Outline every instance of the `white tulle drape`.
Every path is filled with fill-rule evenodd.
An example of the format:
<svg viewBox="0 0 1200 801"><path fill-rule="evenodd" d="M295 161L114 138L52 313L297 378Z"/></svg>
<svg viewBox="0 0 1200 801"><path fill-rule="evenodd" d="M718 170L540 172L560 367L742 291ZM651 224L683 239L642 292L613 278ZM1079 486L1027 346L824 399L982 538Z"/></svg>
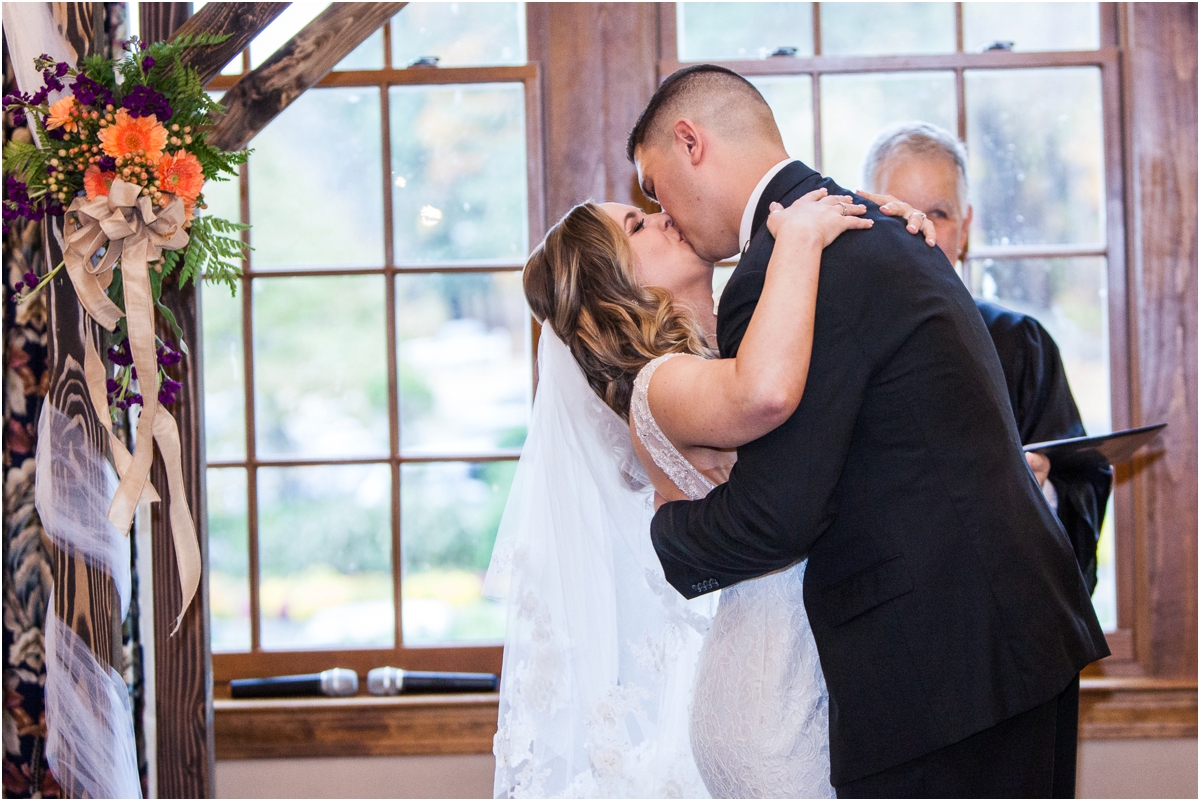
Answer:
<svg viewBox="0 0 1200 801"><path fill-rule="evenodd" d="M112 798L137 798L141 796L132 716L127 688L118 672L98 660L88 645L55 613L53 596L47 608L45 631L47 671L45 702L47 730L46 756L58 782L69 797ZM130 601L130 541L107 520L107 512L118 478L105 457L94 449L81 426L46 401L39 420L35 501L45 534L60 551L80 555L85 563L111 576L119 598L121 620L127 615Z"/></svg>
<svg viewBox="0 0 1200 801"><path fill-rule="evenodd" d="M529 432L502 520L484 590L486 595L507 599L507 628L500 694L499 727L495 740L496 797L706 797L688 740L688 711L699 651L715 606L713 597L688 602L667 584L649 538L653 491L632 450L628 426L596 397L566 346L544 327L539 352L539 386Z"/></svg>

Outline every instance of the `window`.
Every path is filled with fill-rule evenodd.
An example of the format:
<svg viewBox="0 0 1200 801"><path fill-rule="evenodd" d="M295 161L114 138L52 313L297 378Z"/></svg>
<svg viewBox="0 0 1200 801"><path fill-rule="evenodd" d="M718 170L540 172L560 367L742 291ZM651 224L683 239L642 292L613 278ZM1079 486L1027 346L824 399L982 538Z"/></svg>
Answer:
<svg viewBox="0 0 1200 801"><path fill-rule="evenodd" d="M524 8L522 3L410 3L260 132L238 182L205 187L212 212L249 223L251 251L238 297L206 285L202 299L212 647L215 679L321 669L335 664L360 670L380 665L499 670L503 610L479 593L527 424L532 394L531 331L520 283L521 268L540 221L540 191L529 165L539 142L536 67L526 64ZM292 4L209 89L218 93L266 58L325 7L321 4ZM410 65L430 55L438 66Z"/></svg>
<svg viewBox="0 0 1200 801"><path fill-rule="evenodd" d="M720 62L751 79L772 107L789 152L849 188L861 186L862 159L880 129L894 123L921 119L954 132L968 144L974 220L962 275L973 294L1036 317L1058 342L1072 389L1088 432L1103 433L1129 424L1129 378L1125 361L1124 251L1115 16L1111 8L1095 3L681 3L662 9L662 76L689 62ZM1110 505L1098 552L1100 578L1093 602L1117 654L1131 657L1131 606L1117 595L1115 517ZM1117 488L1118 504L1129 501L1128 489Z"/></svg>

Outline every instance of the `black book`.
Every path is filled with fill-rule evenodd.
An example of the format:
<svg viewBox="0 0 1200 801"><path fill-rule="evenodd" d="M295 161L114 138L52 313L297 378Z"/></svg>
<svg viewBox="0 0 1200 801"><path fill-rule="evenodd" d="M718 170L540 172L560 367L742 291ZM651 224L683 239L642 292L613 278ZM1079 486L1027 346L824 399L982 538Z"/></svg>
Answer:
<svg viewBox="0 0 1200 801"><path fill-rule="evenodd" d="M1167 424L1159 424L1114 432L1102 435L1081 437L1027 444L1023 451L1041 453L1053 462L1057 459L1081 457L1091 452L1099 453L1111 464L1119 464L1130 460L1139 449L1150 443Z"/></svg>

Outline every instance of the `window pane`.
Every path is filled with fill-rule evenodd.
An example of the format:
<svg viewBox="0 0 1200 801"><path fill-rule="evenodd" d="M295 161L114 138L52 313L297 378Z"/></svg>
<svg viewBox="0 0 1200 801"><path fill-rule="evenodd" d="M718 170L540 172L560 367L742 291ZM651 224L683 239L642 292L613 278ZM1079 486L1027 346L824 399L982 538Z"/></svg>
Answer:
<svg viewBox="0 0 1200 801"><path fill-rule="evenodd" d="M201 283L201 313L203 329L203 361L206 458L210 461L240 459L245 457L245 399L242 314L242 298L232 296L225 285Z"/></svg>
<svg viewBox="0 0 1200 801"><path fill-rule="evenodd" d="M821 94L822 172L850 190L862 185L862 167L867 150L884 127L906 121L925 121L955 132L957 125L954 73L948 72L865 73L821 76Z"/></svg>
<svg viewBox="0 0 1200 801"><path fill-rule="evenodd" d="M378 266L383 264L380 96L374 88L309 89L255 137L249 165L252 245L251 262L255 268L322 266Z"/></svg>
<svg viewBox="0 0 1200 801"><path fill-rule="evenodd" d="M253 281L256 439L259 456L321 458L382 455L388 454L387 383L384 284L383 276L264 278Z"/></svg>
<svg viewBox="0 0 1200 801"><path fill-rule="evenodd" d="M676 4L679 61L747 60L765 58L781 47L794 47L799 58L813 56L812 4L791 2L751 2L741 3L719 2L681 2Z"/></svg>
<svg viewBox="0 0 1200 801"><path fill-rule="evenodd" d="M881 55L950 53L956 50L954 3L945 2L877 3L838 2L820 4L822 53L826 55Z"/></svg>
<svg viewBox="0 0 1200 801"><path fill-rule="evenodd" d="M995 42L1011 42L1015 51L1046 51L1098 49L1100 42L1099 3L1071 2L1003 3L993 2L963 2L964 48L965 52L980 52Z"/></svg>
<svg viewBox="0 0 1200 801"><path fill-rule="evenodd" d="M1092 598L1092 602L1103 631L1107 632L1117 630L1116 575L1116 566L1113 499L1110 494L1097 547L1097 583Z"/></svg>
<svg viewBox="0 0 1200 801"><path fill-rule="evenodd" d="M967 139L974 208L972 236L975 245L1104 243L1104 183L1100 72L1096 67L966 72Z"/></svg>
<svg viewBox="0 0 1200 801"><path fill-rule="evenodd" d="M249 556L247 510L247 483L246 470L242 468L209 468L206 472L209 566L207 577L209 583L212 651L247 651L251 648L249 585Z"/></svg>
<svg viewBox="0 0 1200 801"><path fill-rule="evenodd" d="M404 68L420 57L435 56L439 58L438 67L526 64L525 15L524 3L498 2L415 2L407 5L391 19L392 63L394 68Z"/></svg>
<svg viewBox="0 0 1200 801"><path fill-rule="evenodd" d="M524 300L520 272L497 273L448 273L397 275L397 316L402 448L407 453L425 452L485 454L499 448L519 447L524 443L531 399L531 376L529 316Z"/></svg>
<svg viewBox="0 0 1200 801"><path fill-rule="evenodd" d="M260 468L258 470L261 636L264 649L301 649L338 646L391 646L394 641L394 624L390 524L391 471L387 465Z"/></svg>
<svg viewBox="0 0 1200 801"><path fill-rule="evenodd" d="M811 165L815 162L812 98L812 80L809 75L797 76L754 77L749 80L760 91L771 108L783 139L785 148L790 156Z"/></svg>
<svg viewBox="0 0 1200 801"><path fill-rule="evenodd" d="M1103 257L1017 260L972 260L970 267L971 290L975 295L1010 309L1033 316L1042 324L1058 344L1071 389L1088 434L1101 434L1111 431L1107 278L1107 263Z"/></svg>
<svg viewBox="0 0 1200 801"><path fill-rule="evenodd" d="M524 260L527 253L527 185L525 136L524 91L522 84L492 84L488 85L391 87L390 92L392 179L396 260L401 263L490 259Z"/></svg>
<svg viewBox="0 0 1200 801"><path fill-rule="evenodd" d="M457 462L402 465L401 537L403 557L402 608L403 637L406 645L456 642L501 641L504 633L503 605L480 595L500 519L517 465L515 461L484 463Z"/></svg>
<svg viewBox="0 0 1200 801"><path fill-rule="evenodd" d="M373 33L334 67L334 71L377 69L382 69L384 65L383 42L383 31L381 27Z"/></svg>

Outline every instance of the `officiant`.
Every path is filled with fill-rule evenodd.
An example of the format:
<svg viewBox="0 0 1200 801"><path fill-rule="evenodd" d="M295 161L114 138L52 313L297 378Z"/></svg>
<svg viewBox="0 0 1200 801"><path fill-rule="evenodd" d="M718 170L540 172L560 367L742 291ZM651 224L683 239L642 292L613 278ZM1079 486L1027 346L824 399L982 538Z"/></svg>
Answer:
<svg viewBox="0 0 1200 801"><path fill-rule="evenodd" d="M973 211L968 199L966 147L950 133L934 125L914 122L898 125L881 132L866 155L863 172L864 184L870 192L888 195L912 205L932 221L937 233L937 243L953 265L965 254ZM1086 436L1055 340L1035 318L977 298L976 303L997 350L1021 440L1023 444ZM1029 464L1070 539L1089 592L1094 591L1097 579L1097 544L1112 484L1112 468L1102 456L1093 453L1080 458L1051 460L1040 454L1027 454Z"/></svg>

